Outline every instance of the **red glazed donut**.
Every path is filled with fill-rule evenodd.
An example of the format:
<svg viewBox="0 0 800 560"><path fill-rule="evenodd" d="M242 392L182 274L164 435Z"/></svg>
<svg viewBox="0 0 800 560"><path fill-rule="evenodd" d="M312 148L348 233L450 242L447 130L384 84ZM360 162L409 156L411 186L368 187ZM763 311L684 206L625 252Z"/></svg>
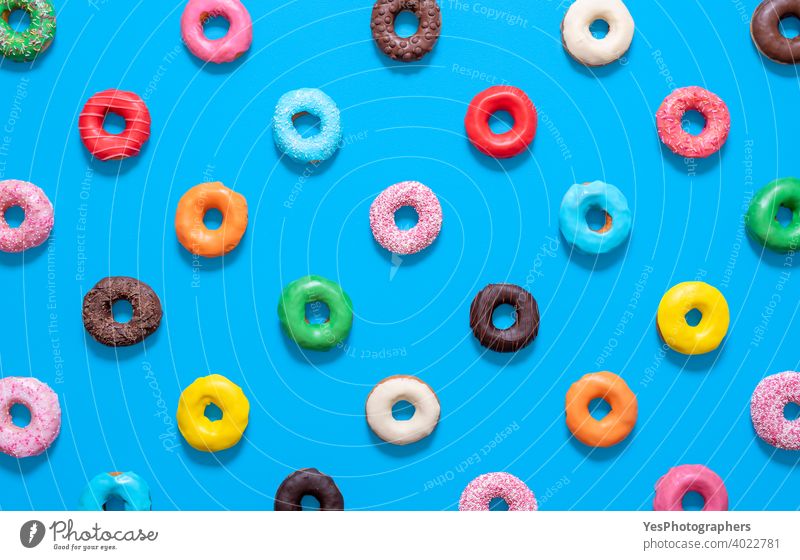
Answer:
<svg viewBox="0 0 800 560"><path fill-rule="evenodd" d="M538 118L535 106L522 90L511 86L493 86L478 94L469 105L465 120L465 124L468 138L476 148L485 154L497 158L508 158L513 157L524 151L531 143L536 133ZM489 125L489 120L492 114L499 111L506 111L511 114L514 124L511 130L501 134L494 134Z"/></svg>
<svg viewBox="0 0 800 560"><path fill-rule="evenodd" d="M99 160L118 160L138 155L142 146L149 138L151 120L149 112L143 100L135 93L111 89L94 94L86 103L79 117L79 128L82 140L87 149ZM109 133L102 127L107 113L114 113L124 118L126 125L124 130L118 134Z"/></svg>

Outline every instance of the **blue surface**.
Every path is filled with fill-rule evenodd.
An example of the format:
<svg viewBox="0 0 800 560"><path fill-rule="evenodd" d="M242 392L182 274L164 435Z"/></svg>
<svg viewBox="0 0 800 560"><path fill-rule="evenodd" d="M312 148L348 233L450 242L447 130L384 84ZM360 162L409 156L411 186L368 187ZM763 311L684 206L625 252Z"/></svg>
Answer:
<svg viewBox="0 0 800 560"><path fill-rule="evenodd" d="M561 46L559 28L565 9L555 1L442 2L445 35L422 64L393 63L376 50L369 31L370 2L246 2L254 18L254 46L235 64L206 67L180 43L179 20L183 3L58 1L58 34L52 48L31 67L3 61L0 68L0 174L41 185L56 206L56 226L50 243L21 255L0 255L4 326L0 350L2 375L36 375L59 392L64 414L62 433L46 455L21 461L0 456L0 508L74 509L88 478L105 471L136 471L152 488L154 509L271 509L275 489L294 468L315 467L335 477L350 509L454 509L464 485L483 472L506 470L526 480L545 509L650 509L655 481L675 464L705 463L725 479L732 509L798 509L800 454L774 450L755 436L749 416L749 396L762 376L798 368L798 272L782 255L764 253L744 235L742 217L753 190L778 177L797 173L797 68L779 66L757 55L747 25L756 0L709 5L698 0L630 2L638 30L625 61L591 71L571 61ZM283 285L310 272L338 281L353 299L357 315L346 348L326 354L301 353L281 334L275 308ZM81 296L107 274L137 276L158 291L166 310L162 326L146 343L117 351L91 341L81 325ZM221 373L243 387L252 405L249 427L240 445L216 456L196 452L174 437L174 415L181 388L209 373ZM640 416L632 437L612 449L592 451L569 437L563 414L565 391L583 374L605 368L623 376L638 396ZM251 220L241 245L224 259L195 261L177 242L172 223L178 199L190 186L217 179L247 196ZM732 308L731 331L721 351L691 358L663 350L653 322L658 302L669 286L700 278L720 288ZM621 249L598 259L571 253L558 232L558 204L570 184L596 179L614 183L625 193L634 214L633 236ZM345 145L332 160L311 168L278 157L269 124L278 97L296 87L322 87L342 110ZM662 147L655 132L654 113L671 86L705 85L728 102L734 127L720 155L688 163ZM504 81L525 89L540 111L539 129L531 153L499 163L475 151L463 136L466 105L481 89ZM383 188L402 180L421 180L440 196L445 218L440 238L422 254L395 260L375 243L368 225L368 205ZM122 163L93 163L78 138L77 115L90 94L114 86L144 96L153 117L153 135L140 156ZM379 443L362 417L366 396L376 381L397 373L418 374L438 392L444 416L432 437L402 449ZM467 324L470 300L487 282L523 284L537 297L543 317L539 339L516 356L483 352Z"/></svg>

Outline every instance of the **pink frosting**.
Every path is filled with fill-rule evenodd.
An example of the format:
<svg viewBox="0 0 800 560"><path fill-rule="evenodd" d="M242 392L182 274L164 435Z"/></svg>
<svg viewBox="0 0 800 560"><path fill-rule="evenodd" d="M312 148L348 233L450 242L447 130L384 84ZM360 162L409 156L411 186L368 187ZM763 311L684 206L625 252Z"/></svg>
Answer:
<svg viewBox="0 0 800 560"><path fill-rule="evenodd" d="M373 234L377 242L386 249L394 253L405 255L417 253L430 245L437 237L440 231L442 222L442 209L436 196L427 186L415 181L405 181L390 186L375 199L370 209L370 223ZM402 230L397 227L395 220L395 212L403 206L413 207L418 215L418 222L412 229Z"/></svg>
<svg viewBox="0 0 800 560"><path fill-rule="evenodd" d="M759 437L769 444L782 449L795 450L800 450L800 420L787 420L784 415L784 407L791 402L800 404L800 372L787 371L766 377L758 384L751 398L751 417L755 430Z"/></svg>
<svg viewBox="0 0 800 560"><path fill-rule="evenodd" d="M522 480L506 472L495 472L479 476L470 482L462 494L459 505L459 511L489 511L490 501L495 498L501 498L506 502L510 511L536 511L538 507L537 502L533 493Z"/></svg>
<svg viewBox="0 0 800 560"><path fill-rule="evenodd" d="M61 411L57 395L48 385L33 378L9 377L0 379L0 452L19 458L39 455L49 447L60 432L61 422ZM10 411L11 407L16 404L21 404L29 410L31 415L30 423L22 429L13 423Z"/></svg>
<svg viewBox="0 0 800 560"><path fill-rule="evenodd" d="M42 190L34 184L16 180L0 181L0 250L7 252L20 252L32 247L40 245L47 239L52 229L54 221L54 213L52 204ZM24 212L24 220L18 227L13 228L8 225L4 218L5 211L14 206L20 206Z"/></svg>
<svg viewBox="0 0 800 560"><path fill-rule="evenodd" d="M239 0L189 0L181 19L181 30L183 39L190 51L196 56L204 61L216 63L224 63L233 61L243 54L249 49L252 42L252 21L248 11ZM204 23L209 19L214 17L224 17L229 23L228 33L222 38L212 40L206 37L204 30Z"/></svg>
<svg viewBox="0 0 800 560"><path fill-rule="evenodd" d="M713 471L702 465L681 465L671 469L657 481L655 488L656 492L653 507L655 511L683 511L682 500L687 492L697 492L703 497L704 501L703 511L728 511L728 495L722 479Z"/></svg>
<svg viewBox="0 0 800 560"><path fill-rule="evenodd" d="M662 142L674 152L688 158L704 158L720 150L727 139L731 124L730 114L726 105L717 95L700 87L693 86L676 89L662 103L656 114L658 132ZM700 112L707 121L703 130L699 135L692 135L683 130L682 120L686 112L692 110Z"/></svg>

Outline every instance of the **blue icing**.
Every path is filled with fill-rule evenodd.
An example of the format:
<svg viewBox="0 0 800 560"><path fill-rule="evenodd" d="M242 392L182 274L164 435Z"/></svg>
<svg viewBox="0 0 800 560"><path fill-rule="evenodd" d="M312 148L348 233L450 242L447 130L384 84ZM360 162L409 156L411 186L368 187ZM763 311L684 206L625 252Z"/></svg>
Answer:
<svg viewBox="0 0 800 560"><path fill-rule="evenodd" d="M280 150L293 159L304 162L322 161L331 157L337 149L342 139L342 132L340 114L335 102L320 89L302 88L285 93L278 101L273 118L273 134L275 143ZM294 125L292 118L301 113L309 113L320 119L320 132L308 138L301 137Z"/></svg>
<svg viewBox="0 0 800 560"><path fill-rule="evenodd" d="M581 251L591 254L607 253L622 244L629 236L632 224L632 216L625 197L617 187L600 181L596 181L588 184L574 184L567 192L562 201L560 211L560 228L565 239ZM610 230L602 232L592 230L587 222L587 213L593 208L602 210L612 217L612 224Z"/></svg>
<svg viewBox="0 0 800 560"><path fill-rule="evenodd" d="M110 499L115 497L125 501L125 511L149 511L151 507L150 489L146 482L133 472L126 472L113 476L108 473L102 473L94 477L85 488L80 498L78 509L84 511L102 511L104 506Z"/></svg>

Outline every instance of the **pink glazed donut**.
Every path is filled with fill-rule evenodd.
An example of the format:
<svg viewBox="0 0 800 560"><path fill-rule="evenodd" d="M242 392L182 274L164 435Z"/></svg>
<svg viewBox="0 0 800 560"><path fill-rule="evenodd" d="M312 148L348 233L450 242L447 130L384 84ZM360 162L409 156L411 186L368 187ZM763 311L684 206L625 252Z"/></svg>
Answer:
<svg viewBox="0 0 800 560"><path fill-rule="evenodd" d="M800 405L800 372L787 371L766 377L758 384L751 398L751 417L755 430L759 437L769 444L778 448L790 450L800 450L800 420L789 420L784 417L784 407L791 402Z"/></svg>
<svg viewBox="0 0 800 560"><path fill-rule="evenodd" d="M181 19L181 30L183 39L190 51L199 58L207 62L220 63L230 62L238 58L248 50L252 42L252 22L249 12L239 0L189 0ZM214 17L224 17L229 23L229 31L223 38L213 40L206 37L204 29L205 22Z"/></svg>
<svg viewBox="0 0 800 560"><path fill-rule="evenodd" d="M731 124L730 114L726 105L717 95L700 87L693 86L676 89L662 103L656 114L658 132L662 142L677 154L689 158L705 158L721 149L727 139ZM691 110L701 113L706 122L704 129L699 135L691 135L682 128L682 121L685 113Z"/></svg>
<svg viewBox="0 0 800 560"><path fill-rule="evenodd" d="M57 395L48 385L33 378L9 377L0 379L0 452L19 458L39 455L49 447L60 432L61 422L61 411ZM10 412L11 407L16 404L21 404L30 411L30 423L23 428L16 426L13 422Z"/></svg>
<svg viewBox="0 0 800 560"><path fill-rule="evenodd" d="M48 237L52 229L54 221L54 213L52 204L42 190L34 184L16 180L0 181L0 251L16 253L42 244ZM6 211L13 206L20 206L24 213L24 219L18 227L14 228L9 226L4 217Z"/></svg>
<svg viewBox="0 0 800 560"><path fill-rule="evenodd" d="M468 484L461 496L459 506L459 511L489 511L490 501L495 498L501 498L507 503L509 511L536 511L538 507L537 502L533 493L522 480L506 472L497 472L480 475Z"/></svg>
<svg viewBox="0 0 800 560"><path fill-rule="evenodd" d="M683 511L682 501L687 492L697 492L703 497L704 501L703 511L728 511L728 495L722 479L713 471L702 465L681 465L671 469L657 481L655 487L656 493L653 505L654 511Z"/></svg>
<svg viewBox="0 0 800 560"><path fill-rule="evenodd" d="M405 181L393 185L384 190L373 202L370 209L370 225L376 241L384 248L394 253L404 255L414 254L429 246L439 235L442 222L442 209L436 196L427 186L415 181ZM400 230L395 221L395 212L406 205L414 208L418 215L418 223L409 230Z"/></svg>

